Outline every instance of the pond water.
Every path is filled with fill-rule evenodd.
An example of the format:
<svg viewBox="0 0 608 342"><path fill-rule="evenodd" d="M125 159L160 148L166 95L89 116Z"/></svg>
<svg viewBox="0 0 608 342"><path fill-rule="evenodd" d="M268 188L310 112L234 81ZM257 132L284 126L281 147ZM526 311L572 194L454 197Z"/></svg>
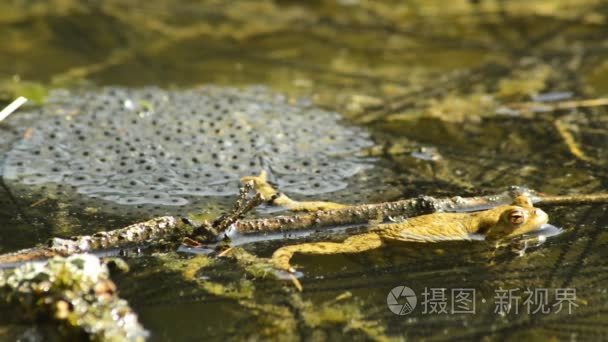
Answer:
<svg viewBox="0 0 608 342"><path fill-rule="evenodd" d="M284 94L287 106L305 102L322 115L332 111L341 115L338 125L365 141L356 148L344 148L324 173L337 172L322 179L343 184L336 191L294 192L295 197L350 202L378 202L418 196L461 196L497 193L512 185L522 185L547 194L582 194L607 191L608 114L603 106L582 106L554 111L557 102L602 98L608 91L608 6L600 1L451 1L448 7L444 1L234 1L154 0L86 2L72 0L4 1L0 5L0 95L5 102L20 94L42 102L46 92L70 88L96 95L105 86L165 88L180 94L200 86L238 87L261 86L274 94ZM196 271L197 283L182 277L193 256L157 251L126 258L132 270L116 279L122 297L128 300L155 341L248 339L309 340L341 339L516 340L599 340L608 338L608 217L607 204L573 206L544 206L551 223L565 232L520 256L507 249L490 250L486 245L470 242L395 245L361 254L295 257L304 291L297 294L288 283L270 279L255 279L231 260L216 260ZM117 228L152 216L159 211L137 210L123 202L115 205L67 191L32 186L6 177L0 188L0 252L5 253L32 246L54 236L67 236ZM14 145L29 132L18 112L0 125L0 165L6 170L5 160L15 161ZM405 315L394 314L386 304L394 287L409 286L417 296L417 308ZM196 202L196 209L210 218L229 208L232 196L210 196ZM243 246L251 253L265 257L288 242L276 240ZM454 301L463 290L473 290L474 313L459 313ZM236 158L243 163L231 180L261 171L249 164L251 158ZM281 125L285 130L320 128L319 123L299 118L301 125ZM17 336L24 326L0 326L0 336ZM506 290L512 302L508 313L497 312ZM318 156L297 131L300 144L292 149L312 151L305 156ZM194 214L176 205L158 210L174 214ZM347 154L354 154L366 164L355 171ZM570 312L563 297L576 293ZM208 160L212 147L202 152L201 160ZM295 115L310 115L309 111L295 111ZM183 99L183 109L193 105Z"/></svg>

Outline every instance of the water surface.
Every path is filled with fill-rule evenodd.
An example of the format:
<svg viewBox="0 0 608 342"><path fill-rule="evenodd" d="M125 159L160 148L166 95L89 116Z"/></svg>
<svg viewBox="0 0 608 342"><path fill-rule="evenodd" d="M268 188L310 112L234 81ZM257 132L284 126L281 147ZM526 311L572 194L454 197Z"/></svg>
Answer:
<svg viewBox="0 0 608 342"><path fill-rule="evenodd" d="M49 88L117 86L186 89L202 85L239 86L261 85L294 98L309 98L316 106L343 114L345 122L368 131L375 146L367 151L375 161L367 176L378 181L384 190L361 196L367 201L385 201L421 195L444 196L498 193L511 185L522 185L551 194L606 192L608 177L606 170L608 116L604 107L519 114L503 109L514 103L529 101L539 94L571 93L571 100L601 97L608 91L607 6L597 1L456 1L447 6L442 1L381 2L347 1L308 2L282 1L108 1L92 4L68 0L3 3L0 18L0 76L5 100L15 95L37 96ZM298 295L281 281L253 279L231 260L221 260L195 274L214 286L203 287L183 279L180 272L192 256L157 254L128 259L133 271L117 280L122 296L131 303L156 341L272 337L289 340L394 338L532 340L605 340L608 315L606 284L608 227L607 205L597 204L571 207L544 207L552 224L564 228L564 233L519 257L506 248L495 252L480 243L458 242L433 245L404 244L355 255L323 256L297 256L294 261L305 274L301 281L306 291ZM78 207L67 198L54 198L27 188L5 186L0 187L0 251L7 252L34 245L48 238L121 227L146 215ZM395 315L386 306L388 291L403 284L418 294L418 307L409 315ZM452 289L475 289L476 314L451 314ZM446 289L447 313L424 313L422 302L425 289ZM548 289L550 313L527 313L525 290ZM518 313L496 314L495 300L500 290L513 290L520 298ZM24 131L0 123L0 153L5 154ZM557 313L556 289L576 288L576 307ZM286 242L274 241L246 246L255 255L267 256ZM357 201L357 180L340 196L324 193L318 199ZM209 202L208 215L224 210L228 202ZM566 135L577 144L580 154L567 144Z"/></svg>

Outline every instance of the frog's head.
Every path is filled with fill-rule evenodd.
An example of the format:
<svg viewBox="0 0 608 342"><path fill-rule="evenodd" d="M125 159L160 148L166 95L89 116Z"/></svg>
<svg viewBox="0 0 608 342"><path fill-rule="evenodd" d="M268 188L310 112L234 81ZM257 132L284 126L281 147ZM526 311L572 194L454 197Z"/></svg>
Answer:
<svg viewBox="0 0 608 342"><path fill-rule="evenodd" d="M508 238L517 236L537 229L548 222L548 216L543 210L534 207L530 199L524 195L517 196L511 205L497 207L499 216L497 223L486 231L485 235L487 240L495 240L503 238Z"/></svg>

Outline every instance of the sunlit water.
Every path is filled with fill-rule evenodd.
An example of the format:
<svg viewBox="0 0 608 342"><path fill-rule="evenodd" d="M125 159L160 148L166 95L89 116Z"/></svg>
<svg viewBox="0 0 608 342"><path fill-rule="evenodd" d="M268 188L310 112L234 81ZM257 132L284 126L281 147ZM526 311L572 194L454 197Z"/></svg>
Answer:
<svg viewBox="0 0 608 342"><path fill-rule="evenodd" d="M308 98L318 107L343 114L344 121L368 131L375 145L367 152L374 166L352 179L341 194L323 193L317 199L378 202L421 195L445 196L499 193L511 185L523 185L548 194L606 192L608 177L606 170L608 117L603 107L527 114L499 109L515 102L561 100L565 92L570 100L601 97L608 91L606 52L607 7L592 1L528 2L461 1L446 7L442 2L385 3L349 1L299 3L254 1L220 2L109 1L96 5L56 0L29 6L3 4L0 19L0 71L6 100L31 90L22 81L40 83L44 87L149 86L186 88L210 84L228 86L262 85L295 98ZM252 295L219 295L183 279L174 254L129 253L130 273L117 278L121 295L131 303L156 341L270 337L286 339L363 339L384 336L440 340L517 339L601 340L608 336L606 273L608 212L606 204L542 207L562 233L541 238L531 235L525 251L494 247L479 241L448 242L439 244L400 244L356 255L295 256L304 292L293 297L289 283L270 279L252 279L232 261L223 259L197 273L198 278L228 287L245 282L254 288ZM0 252L29 247L48 238L117 228L149 216L70 202L70 197L52 196L28 187L12 187L5 182L0 189ZM408 315L396 315L387 308L387 294L401 284L417 293L417 307ZM327 317L316 324L306 318L309 311L318 313L327 307L339 308L359 321L372 322L377 329L347 328L345 322ZM0 152L4 155L28 128L10 126L8 122L0 124ZM241 244L251 253L264 257L292 240L275 239ZM459 289L474 289L475 313L455 313L452 304ZM527 291L548 292L546 314L525 303ZM564 289L576 289L576 307L559 311L557 294ZM574 155L553 122L561 120L585 157ZM210 217L229 207L230 198L210 199L206 212ZM497 310L504 289L519 300L506 315ZM344 230L303 239L343 240ZM445 300L425 301L424 294L445 290ZM347 290L353 297L333 302ZM23 327L12 327L7 332L17 336ZM369 184L380 186L382 190L367 192ZM298 299L311 305L298 306Z"/></svg>

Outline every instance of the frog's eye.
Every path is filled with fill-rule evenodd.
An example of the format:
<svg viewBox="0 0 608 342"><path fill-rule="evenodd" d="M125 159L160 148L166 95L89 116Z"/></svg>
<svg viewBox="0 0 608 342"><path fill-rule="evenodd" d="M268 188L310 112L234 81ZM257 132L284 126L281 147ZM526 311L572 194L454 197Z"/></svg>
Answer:
<svg viewBox="0 0 608 342"><path fill-rule="evenodd" d="M516 225L520 225L524 223L526 219L526 215L524 211L516 209L509 211L507 218L508 217L509 224L516 226Z"/></svg>

